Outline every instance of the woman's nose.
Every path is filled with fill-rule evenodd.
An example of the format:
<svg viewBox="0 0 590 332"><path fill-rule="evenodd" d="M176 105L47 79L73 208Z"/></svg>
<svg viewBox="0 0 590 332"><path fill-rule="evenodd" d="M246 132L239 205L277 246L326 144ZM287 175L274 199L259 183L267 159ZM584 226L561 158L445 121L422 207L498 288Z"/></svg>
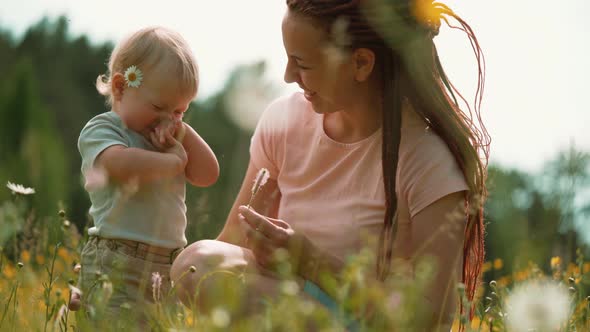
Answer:
<svg viewBox="0 0 590 332"><path fill-rule="evenodd" d="M285 67L284 80L287 83L292 83L297 82L298 78L298 75L289 61Z"/></svg>

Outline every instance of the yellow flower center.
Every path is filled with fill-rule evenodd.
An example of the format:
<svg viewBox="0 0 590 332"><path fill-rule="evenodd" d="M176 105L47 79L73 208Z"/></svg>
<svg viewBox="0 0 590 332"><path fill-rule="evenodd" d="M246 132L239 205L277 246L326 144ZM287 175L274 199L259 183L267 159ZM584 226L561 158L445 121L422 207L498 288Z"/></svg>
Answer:
<svg viewBox="0 0 590 332"><path fill-rule="evenodd" d="M128 78L129 81L135 81L136 79L136 74L134 73L129 73Z"/></svg>

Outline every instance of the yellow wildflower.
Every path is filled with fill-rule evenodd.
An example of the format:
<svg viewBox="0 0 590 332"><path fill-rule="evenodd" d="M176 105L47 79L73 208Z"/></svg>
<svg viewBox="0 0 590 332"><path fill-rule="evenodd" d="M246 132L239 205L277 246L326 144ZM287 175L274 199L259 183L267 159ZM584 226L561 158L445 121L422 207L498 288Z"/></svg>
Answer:
<svg viewBox="0 0 590 332"><path fill-rule="evenodd" d="M474 317L470 325L472 330L477 331L486 332L490 332L490 330L488 326L485 321L486 321L485 317L483 321L481 321L479 317ZM457 330L451 330L454 331L459 331Z"/></svg>
<svg viewBox="0 0 590 332"><path fill-rule="evenodd" d="M573 263L569 263L567 270L567 273L571 275L578 275L580 274L580 270L579 266Z"/></svg>
<svg viewBox="0 0 590 332"><path fill-rule="evenodd" d="M10 279L14 278L16 274L16 270L13 265L9 264L6 264L4 267L2 272L4 276L8 279Z"/></svg>
<svg viewBox="0 0 590 332"><path fill-rule="evenodd" d="M43 265L45 262L45 256L41 255L36 255L35 260L38 265Z"/></svg>
<svg viewBox="0 0 590 332"><path fill-rule="evenodd" d="M511 277L507 276L506 276L499 278L497 284L502 287L507 287L511 282Z"/></svg>
<svg viewBox="0 0 590 332"><path fill-rule="evenodd" d="M28 263L30 261L31 255L29 251L25 249L21 253L21 261L24 263Z"/></svg>
<svg viewBox="0 0 590 332"><path fill-rule="evenodd" d="M59 273L65 272L66 270L64 263L62 261L56 260L54 266L54 270Z"/></svg>
<svg viewBox="0 0 590 332"><path fill-rule="evenodd" d="M68 256L68 252L66 248L60 247L58 250L57 255L62 258L62 259L67 260Z"/></svg>
<svg viewBox="0 0 590 332"><path fill-rule="evenodd" d="M492 267L492 263L488 261L487 261L483 264L482 269L482 273L484 273L490 271Z"/></svg>
<svg viewBox="0 0 590 332"><path fill-rule="evenodd" d="M498 258L496 259L495 259L493 263L493 267L495 270L499 270L502 269L503 265L503 263L502 259Z"/></svg>
<svg viewBox="0 0 590 332"><path fill-rule="evenodd" d="M584 274L589 273L590 273L590 263L584 263L583 266L583 272Z"/></svg>
<svg viewBox="0 0 590 332"><path fill-rule="evenodd" d="M415 1L412 10L412 12L417 21L423 24L429 24L436 23L440 22L440 18L441 16L440 11L431 1L427 0L418 0L420 1Z"/></svg>
<svg viewBox="0 0 590 332"><path fill-rule="evenodd" d="M551 258L551 267L552 269L556 269L560 267L561 265L561 258L558 256L556 256Z"/></svg>
<svg viewBox="0 0 590 332"><path fill-rule="evenodd" d="M515 273L515 280L517 281L521 281L526 280L529 276L529 271L525 270L523 271L519 271Z"/></svg>

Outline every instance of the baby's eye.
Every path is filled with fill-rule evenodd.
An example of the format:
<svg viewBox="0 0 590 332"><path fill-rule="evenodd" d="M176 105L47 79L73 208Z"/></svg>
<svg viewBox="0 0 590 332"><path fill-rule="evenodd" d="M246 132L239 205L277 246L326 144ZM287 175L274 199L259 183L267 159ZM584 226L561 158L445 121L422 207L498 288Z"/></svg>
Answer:
<svg viewBox="0 0 590 332"><path fill-rule="evenodd" d="M163 108L157 105L153 104L152 103L153 108L158 111L161 111L162 109Z"/></svg>

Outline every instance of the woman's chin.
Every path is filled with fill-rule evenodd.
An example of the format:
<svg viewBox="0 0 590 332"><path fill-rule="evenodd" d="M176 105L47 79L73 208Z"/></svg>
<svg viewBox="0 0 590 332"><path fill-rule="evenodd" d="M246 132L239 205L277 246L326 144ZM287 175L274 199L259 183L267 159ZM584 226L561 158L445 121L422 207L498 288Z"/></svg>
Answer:
<svg viewBox="0 0 590 332"><path fill-rule="evenodd" d="M328 107L332 105L326 105L325 103L321 103L316 101L317 102L311 102L311 105L314 112L318 114L326 114L338 112L339 110L334 107Z"/></svg>

